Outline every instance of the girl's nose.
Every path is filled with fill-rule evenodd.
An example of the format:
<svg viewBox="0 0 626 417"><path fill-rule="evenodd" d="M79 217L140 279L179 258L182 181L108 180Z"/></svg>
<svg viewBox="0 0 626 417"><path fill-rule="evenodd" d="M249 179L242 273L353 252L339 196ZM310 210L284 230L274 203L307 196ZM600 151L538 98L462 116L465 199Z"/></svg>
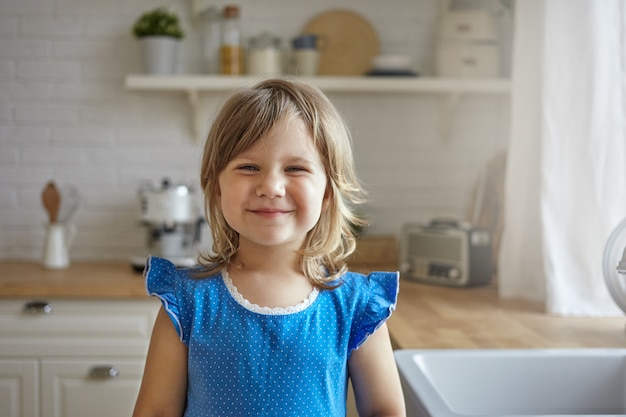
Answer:
<svg viewBox="0 0 626 417"><path fill-rule="evenodd" d="M285 194L285 186L283 178L281 175L274 173L267 173L264 175L260 176L260 180L257 186L257 191L256 189L257 196L263 196L271 198L278 197L283 197Z"/></svg>

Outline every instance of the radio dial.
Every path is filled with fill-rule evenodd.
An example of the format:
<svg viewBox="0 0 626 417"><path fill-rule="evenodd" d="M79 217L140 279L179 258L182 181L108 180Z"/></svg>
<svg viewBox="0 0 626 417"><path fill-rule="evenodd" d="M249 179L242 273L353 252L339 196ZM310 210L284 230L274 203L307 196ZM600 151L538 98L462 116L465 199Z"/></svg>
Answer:
<svg viewBox="0 0 626 417"><path fill-rule="evenodd" d="M449 269L447 274L447 278L454 281L459 280L461 275L459 270L456 268L453 267Z"/></svg>

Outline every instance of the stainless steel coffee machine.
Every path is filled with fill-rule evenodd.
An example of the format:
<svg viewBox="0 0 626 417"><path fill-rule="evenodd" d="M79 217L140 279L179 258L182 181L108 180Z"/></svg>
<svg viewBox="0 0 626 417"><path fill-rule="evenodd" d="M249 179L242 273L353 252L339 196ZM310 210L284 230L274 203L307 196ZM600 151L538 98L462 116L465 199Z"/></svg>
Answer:
<svg viewBox="0 0 626 417"><path fill-rule="evenodd" d="M153 255L168 259L180 267L189 267L197 264L199 245L204 224L199 196L192 187L184 184L175 184L165 177L160 184L142 184L139 189L140 213L140 220L146 234L146 248L145 253L133 258L132 263L134 269L138 271L143 270L147 255Z"/></svg>

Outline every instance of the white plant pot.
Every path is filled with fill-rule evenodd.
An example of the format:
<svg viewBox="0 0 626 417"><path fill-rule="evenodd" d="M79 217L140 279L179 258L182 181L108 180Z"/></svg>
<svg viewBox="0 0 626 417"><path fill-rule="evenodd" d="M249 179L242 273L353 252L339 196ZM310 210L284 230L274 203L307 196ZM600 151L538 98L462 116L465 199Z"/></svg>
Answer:
<svg viewBox="0 0 626 417"><path fill-rule="evenodd" d="M160 75L172 75L178 73L181 58L182 48L182 42L178 39L166 36L152 36L139 39L141 47L142 61L145 74Z"/></svg>

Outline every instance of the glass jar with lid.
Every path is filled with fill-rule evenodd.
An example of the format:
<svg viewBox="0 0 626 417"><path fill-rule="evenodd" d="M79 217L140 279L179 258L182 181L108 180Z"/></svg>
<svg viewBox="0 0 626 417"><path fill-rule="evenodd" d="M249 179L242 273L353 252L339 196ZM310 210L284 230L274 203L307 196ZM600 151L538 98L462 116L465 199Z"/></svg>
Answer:
<svg viewBox="0 0 626 417"><path fill-rule="evenodd" d="M274 75L279 75L283 73L283 55L281 45L281 39L273 35L269 32L264 32L258 36L251 38L249 41L247 68L248 74L253 75L269 76Z"/></svg>
<svg viewBox="0 0 626 417"><path fill-rule="evenodd" d="M241 35L239 23L240 14L240 10L238 6L229 5L224 7L223 11L222 30L220 54L220 73L226 75L239 75L243 74L243 54L241 42Z"/></svg>
<svg viewBox="0 0 626 417"><path fill-rule="evenodd" d="M221 26L222 14L216 6L211 6L199 14L199 19L201 32L201 52L203 69L206 73L213 74L220 74L220 68Z"/></svg>

